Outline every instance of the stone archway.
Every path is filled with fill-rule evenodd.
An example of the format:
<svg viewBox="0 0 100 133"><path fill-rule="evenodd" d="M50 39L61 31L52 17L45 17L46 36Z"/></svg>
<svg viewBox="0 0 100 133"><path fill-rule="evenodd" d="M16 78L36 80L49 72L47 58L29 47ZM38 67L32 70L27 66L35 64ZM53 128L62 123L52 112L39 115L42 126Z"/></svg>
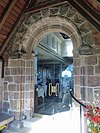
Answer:
<svg viewBox="0 0 100 133"><path fill-rule="evenodd" d="M75 51L79 52L77 50L81 45L82 41L81 43L81 39L78 33L77 34L77 30L75 26L71 23L70 23L63 18L59 17L50 17L48 18L44 18L40 20L34 24L30 26L26 33L24 35L22 39L23 40L22 49L23 51L23 48L25 52L30 56L30 55L34 49L39 43L40 41L45 35L50 33L51 32L61 32L69 36L71 39L73 43L74 50L73 50L75 54ZM79 96L80 98L80 93Z"/></svg>
<svg viewBox="0 0 100 133"><path fill-rule="evenodd" d="M86 69L86 71L88 71L86 67L84 67L85 65L85 58L87 58L87 56L83 56L83 57L79 54L79 50L81 46L85 48L93 45L92 30L92 26L87 22L85 18L84 18L74 9L69 5L67 4L64 5L47 9L41 11L30 15L26 15L25 18L20 26L17 30L13 37L11 39L9 43L10 44L5 53L4 56L8 56L8 53L12 51L14 53L18 52L22 54L24 54L20 52L24 52L25 55L26 53L26 59L25 57L23 58L22 56L21 62L23 62L25 71L26 71L31 68L29 64L28 69L27 68L28 63L31 64L32 60L27 60L28 55L31 55L34 48L38 43L47 33L52 32L62 32L70 36L72 40L74 48L74 52L73 50L74 55L74 59L75 79L75 92L77 97L80 98L81 90L81 86L83 87L82 89L84 89L84 86L86 86L83 82L87 75L84 74L86 73L81 73L81 70ZM11 74L9 71L14 64L12 63L14 59L12 60L9 59L10 63L11 64L6 67L5 82L9 83L8 84L7 87L11 84L13 83L16 84L17 81L12 79L11 83L7 77L10 73L10 77L14 71L12 69ZM31 99L33 104L33 98L30 96L28 99L28 103L26 100L26 104L30 104L30 109L32 113L33 110L33 105L31 105ZM15 74L19 74L21 68L19 66L19 71L16 72L16 70L15 70ZM27 75L27 73L23 73L23 77L28 78ZM19 107L15 110L18 110L14 113L20 112ZM16 106L17 104L17 103L21 102L25 99L22 99L22 101L18 100L17 101ZM31 79L30 77L29 84L30 82L29 86L31 86ZM27 89L27 83L25 80L25 86ZM17 60L16 61L16 68L18 67ZM19 85L19 92L21 95L20 87ZM8 104L8 111L9 109L9 104L11 105L11 103ZM94 57L95 63L97 63L95 58ZM4 98L3 103L5 103L5 99ZM32 91L33 92L34 88L31 90L30 92ZM33 116L29 114L30 118L31 117ZM94 63L94 61L92 65L96 65ZM25 105L22 110L23 111L25 107ZM11 99L8 99L8 103L10 100ZM13 111L13 107L12 110L10 111ZM20 62L19 59L18 62ZM88 63L88 58L87 61ZM33 64L32 67L34 66Z"/></svg>
<svg viewBox="0 0 100 133"><path fill-rule="evenodd" d="M76 32L77 32L81 39L81 46L85 46L86 47L94 45L93 37L92 34L92 30L94 29L89 22L74 9L70 4L66 3L66 4L55 7L44 9L38 12L31 14L27 14L25 15L21 24L16 30L14 34L9 42L9 47L6 47L6 48L3 54L4 57L8 57L8 52L9 54L13 51L21 51L21 49L26 50L26 47L23 48L23 42L24 41L24 43L29 43L28 42L28 38L33 39L33 37L30 37L31 32L32 34L32 28L33 30L39 27L39 22L42 24L40 25L44 25L44 28L42 26L42 30L43 29L47 28L48 30L48 27L45 27L45 23L50 23L49 20L49 19L56 18L57 22L58 21L57 24L56 26L60 24L58 22L64 21L72 25L71 28L74 26L76 28ZM40 20L44 20L45 21L38 21ZM57 21L57 16L58 18L58 20ZM60 18L62 19L59 20L59 18ZM60 28L61 27L56 27L58 28ZM51 21L52 23L54 22L52 21ZM30 30L30 31L28 30L29 28ZM33 29L32 27L33 24ZM23 40L25 39L25 41ZM50 27L49 28L50 30ZM63 31L63 28L62 29ZM69 30L70 32L70 29ZM25 44L24 45L25 46Z"/></svg>
<svg viewBox="0 0 100 133"><path fill-rule="evenodd" d="M34 48L45 35L51 32L61 32L69 36L71 39L72 40L74 49L78 49L81 45L82 41L81 43L81 39L78 33L77 34L77 30L73 24L65 20L65 18L57 17L51 17L47 18L44 18L40 20L36 23L29 27L29 28L23 37L22 41L23 39L22 50L23 48L25 52L28 53L32 53L32 52Z"/></svg>

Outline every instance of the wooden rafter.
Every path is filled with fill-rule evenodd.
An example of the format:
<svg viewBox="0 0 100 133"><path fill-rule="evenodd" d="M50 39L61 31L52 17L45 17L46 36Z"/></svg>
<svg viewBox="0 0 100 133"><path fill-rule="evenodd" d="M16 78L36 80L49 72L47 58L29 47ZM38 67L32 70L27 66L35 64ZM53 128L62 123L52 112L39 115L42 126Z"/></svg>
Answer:
<svg viewBox="0 0 100 133"><path fill-rule="evenodd" d="M56 0L58 1L50 2L45 2L42 4L40 4L34 7L34 6L30 8L27 8L26 13L27 14L33 13L41 10L47 8L60 5L68 2L65 0Z"/></svg>
<svg viewBox="0 0 100 133"><path fill-rule="evenodd" d="M17 0L10 0L10 2L6 8L4 13L3 14L3 15L0 20L0 31L5 22L11 11L15 4L16 4Z"/></svg>
<svg viewBox="0 0 100 133"><path fill-rule="evenodd" d="M78 5L90 16L94 19L95 19L95 20L99 25L100 23L100 17L97 16L100 15L100 14L98 14L94 11L96 10L91 9L84 1L77 0L73 0L75 1L76 4L77 2L77 6Z"/></svg>
<svg viewBox="0 0 100 133"><path fill-rule="evenodd" d="M76 0L67 0L69 3L70 4L79 12L80 12L80 14L88 20L99 32L100 30L100 22L99 19L100 21L99 15L94 11L96 10L90 11L93 9L90 9L87 5L82 2L84 1Z"/></svg>
<svg viewBox="0 0 100 133"><path fill-rule="evenodd" d="M7 38L4 42L0 51L0 55L2 55L4 51L5 50L7 45L9 41L13 35L14 31L15 33L16 27L18 27L19 24L20 26L21 21L19 21L23 19L22 16L23 15L25 11L25 7L28 6L29 1L27 0L26 1L24 5L20 15L18 17L16 21L13 26L13 27L10 32L8 36L7 37ZM19 1L17 0L11 0L15 2L15 1ZM13 7L15 7L14 5Z"/></svg>
<svg viewBox="0 0 100 133"><path fill-rule="evenodd" d="M99 14L96 13L96 11L89 7L84 1L78 0L59 0L55 1L51 1L45 2L41 4L35 4L35 7L34 5L30 7L26 10L26 14L28 14L36 12L41 10L47 8L63 4L68 2L68 3L74 7L79 13L80 11L80 14L84 17L90 22L91 22L92 25L99 31L100 31L100 19Z"/></svg>

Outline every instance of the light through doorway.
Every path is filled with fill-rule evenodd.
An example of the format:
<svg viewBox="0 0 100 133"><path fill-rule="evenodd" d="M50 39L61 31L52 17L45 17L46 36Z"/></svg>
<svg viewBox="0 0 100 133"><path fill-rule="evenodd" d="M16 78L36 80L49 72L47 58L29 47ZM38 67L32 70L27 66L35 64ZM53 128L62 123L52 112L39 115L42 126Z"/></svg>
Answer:
<svg viewBox="0 0 100 133"><path fill-rule="evenodd" d="M34 108L36 117L38 115L43 117L48 116L47 118L54 120L56 119L56 124L59 123L60 118L67 124L63 124L62 128L66 128L66 125L67 127L69 122L71 125L69 127L77 125L77 129L78 131L80 127L79 122L79 113L80 112L76 113L77 111L75 110L74 109L74 103L69 93L69 91L71 88L74 93L74 77L73 54L73 44L70 37L62 33L54 32L48 34L42 39L41 40L38 45L34 50L35 56L35 69L36 73L35 78L35 104ZM75 119L76 115L74 117L74 114L75 112L77 115L77 119L76 117ZM73 114L73 110L74 110L74 112Z"/></svg>
<svg viewBox="0 0 100 133"><path fill-rule="evenodd" d="M72 89L74 82L71 82L71 80L74 81L73 78L73 70L71 70L71 69L73 65L73 55L72 51L73 49L73 45L71 40L70 37L62 33L54 32L47 34L39 43L37 47L36 47L34 51L36 56L35 59L37 63L36 69L35 86L35 104L35 111L39 113L50 114L51 114L56 111L57 112L61 111L63 108L60 110L56 108L55 110L54 107L52 107L50 110L50 112L47 111L50 103L50 108L52 102L53 104L52 106L55 106L54 103L54 102L58 102L60 104L64 104L66 105L61 105L68 107L64 110L69 110L70 108L70 103L72 107L72 101L68 93L68 89ZM72 74L71 75L66 75L67 73L64 75L64 72L68 72ZM43 107L47 108L44 110L47 112L43 112L42 107L43 109ZM69 68L70 70L66 70ZM67 78L65 77L67 76ZM42 111L40 111L41 109Z"/></svg>

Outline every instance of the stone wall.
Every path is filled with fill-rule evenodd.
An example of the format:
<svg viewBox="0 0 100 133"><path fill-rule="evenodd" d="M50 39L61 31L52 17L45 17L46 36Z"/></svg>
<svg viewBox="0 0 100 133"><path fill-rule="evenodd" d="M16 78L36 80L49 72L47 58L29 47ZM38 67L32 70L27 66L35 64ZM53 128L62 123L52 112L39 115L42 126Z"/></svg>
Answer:
<svg viewBox="0 0 100 133"><path fill-rule="evenodd" d="M93 104L94 101L96 105L97 103L97 106L100 106L100 57L99 53L94 52L92 55L79 55L79 53L74 51L75 59L74 57L74 62L75 70L74 68L75 78L75 93L76 97L81 98L85 101L88 102L90 103L88 104Z"/></svg>
<svg viewBox="0 0 100 133"><path fill-rule="evenodd" d="M3 102L3 111L14 115L15 117L15 119L21 119L23 115L26 115L28 119L29 118L32 117L34 108L34 84L33 79L34 81L33 64L33 60L29 59L30 60L20 59L9 59L8 62L8 66L5 67L4 87L4 92L3 97L4 95Z"/></svg>
<svg viewBox="0 0 100 133"><path fill-rule="evenodd" d="M95 55L85 56L85 69L84 67L86 75L85 77L86 83L85 81L86 87L85 86L86 99L88 101L90 101L90 103L95 102L95 104L99 104L100 106L100 55L96 54Z"/></svg>

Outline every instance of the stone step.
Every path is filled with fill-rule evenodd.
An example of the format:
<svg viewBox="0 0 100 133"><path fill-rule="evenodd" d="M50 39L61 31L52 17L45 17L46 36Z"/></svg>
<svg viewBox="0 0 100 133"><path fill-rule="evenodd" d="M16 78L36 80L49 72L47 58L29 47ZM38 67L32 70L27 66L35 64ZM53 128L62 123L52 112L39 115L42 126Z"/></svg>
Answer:
<svg viewBox="0 0 100 133"><path fill-rule="evenodd" d="M20 129L6 129L1 132L3 133L30 133L31 129L26 127L24 127Z"/></svg>
<svg viewBox="0 0 100 133"><path fill-rule="evenodd" d="M40 114L34 113L34 117L28 120L23 120L23 126L28 128L32 128L32 127L35 121L36 122L38 119L39 121L42 117L42 115Z"/></svg>
<svg viewBox="0 0 100 133"><path fill-rule="evenodd" d="M14 117L8 114L4 113L0 113L0 126L6 125L7 124L14 120Z"/></svg>

